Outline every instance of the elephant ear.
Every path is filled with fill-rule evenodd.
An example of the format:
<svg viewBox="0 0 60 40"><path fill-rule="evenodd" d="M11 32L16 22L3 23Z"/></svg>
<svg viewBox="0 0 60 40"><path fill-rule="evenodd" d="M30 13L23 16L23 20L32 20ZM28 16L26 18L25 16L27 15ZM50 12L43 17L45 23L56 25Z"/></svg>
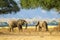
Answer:
<svg viewBox="0 0 60 40"><path fill-rule="evenodd" d="M22 19L18 19L17 22L18 24L23 25L23 20Z"/></svg>

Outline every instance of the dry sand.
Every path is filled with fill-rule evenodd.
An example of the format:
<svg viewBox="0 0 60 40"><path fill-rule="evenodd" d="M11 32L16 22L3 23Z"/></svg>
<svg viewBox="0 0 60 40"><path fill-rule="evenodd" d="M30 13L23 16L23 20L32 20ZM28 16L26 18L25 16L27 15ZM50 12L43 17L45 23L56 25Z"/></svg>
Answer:
<svg viewBox="0 0 60 40"><path fill-rule="evenodd" d="M0 28L0 40L60 40L60 32L55 31L51 31L54 29L48 29L51 30L47 32L45 31L37 31L39 30L35 31L35 26L34 28L32 27L31 27L26 30L24 28L22 29L24 30L19 32L17 28L14 29L14 32L9 32L9 30L10 29L6 28L2 27L4 28Z"/></svg>

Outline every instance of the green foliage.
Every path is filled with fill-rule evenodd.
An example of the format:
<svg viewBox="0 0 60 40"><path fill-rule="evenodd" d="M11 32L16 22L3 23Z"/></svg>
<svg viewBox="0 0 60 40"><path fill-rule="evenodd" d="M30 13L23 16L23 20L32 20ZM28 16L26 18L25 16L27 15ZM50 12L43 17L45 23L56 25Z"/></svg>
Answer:
<svg viewBox="0 0 60 40"><path fill-rule="evenodd" d="M27 9L33 8L32 9L40 6L39 5L39 4L37 0L20 0L21 7Z"/></svg>
<svg viewBox="0 0 60 40"><path fill-rule="evenodd" d="M20 9L17 4L14 0L0 0L0 14L5 14L13 12L16 12L20 10Z"/></svg>
<svg viewBox="0 0 60 40"><path fill-rule="evenodd" d="M60 11L60 0L20 0L20 4L22 8L29 9L31 8L32 9L39 7L42 7L40 8L48 10L53 9L57 9L55 10Z"/></svg>

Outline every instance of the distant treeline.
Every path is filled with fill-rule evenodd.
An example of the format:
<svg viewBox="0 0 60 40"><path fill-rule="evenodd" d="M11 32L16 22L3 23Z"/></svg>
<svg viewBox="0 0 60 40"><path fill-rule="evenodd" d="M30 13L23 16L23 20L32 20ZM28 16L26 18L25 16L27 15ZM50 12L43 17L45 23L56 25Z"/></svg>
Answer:
<svg viewBox="0 0 60 40"><path fill-rule="evenodd" d="M8 23L6 22L0 22L0 27L8 26Z"/></svg>
<svg viewBox="0 0 60 40"><path fill-rule="evenodd" d="M9 25L8 24L7 22L0 22L0 27L4 27ZM48 25L58 25L58 22L49 22ZM36 22L34 23L34 22L27 25L29 26L35 26L36 24ZM24 25L23 24L23 26L24 26Z"/></svg>

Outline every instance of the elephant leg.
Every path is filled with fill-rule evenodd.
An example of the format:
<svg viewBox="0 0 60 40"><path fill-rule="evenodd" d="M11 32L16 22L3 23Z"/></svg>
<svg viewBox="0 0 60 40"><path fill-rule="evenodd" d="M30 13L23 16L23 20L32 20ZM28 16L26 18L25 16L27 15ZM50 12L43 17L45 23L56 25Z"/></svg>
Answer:
<svg viewBox="0 0 60 40"><path fill-rule="evenodd" d="M20 25L20 29L22 32L22 25Z"/></svg>
<svg viewBox="0 0 60 40"><path fill-rule="evenodd" d="M46 31L48 31L48 28L46 26Z"/></svg>
<svg viewBox="0 0 60 40"><path fill-rule="evenodd" d="M13 28L14 30L13 26L11 29L13 33L14 32Z"/></svg>
<svg viewBox="0 0 60 40"><path fill-rule="evenodd" d="M20 26L18 26L18 29L20 33Z"/></svg>
<svg viewBox="0 0 60 40"><path fill-rule="evenodd" d="M27 29L27 28L28 27L24 28Z"/></svg>
<svg viewBox="0 0 60 40"><path fill-rule="evenodd" d="M46 27L45 25L46 29L46 31L48 31L48 27L46 23Z"/></svg>
<svg viewBox="0 0 60 40"><path fill-rule="evenodd" d="M22 32L22 25L19 25L18 27L20 33L20 29Z"/></svg>
<svg viewBox="0 0 60 40"><path fill-rule="evenodd" d="M35 31L37 31L37 27L36 25Z"/></svg>
<svg viewBox="0 0 60 40"><path fill-rule="evenodd" d="M41 31L42 29L41 25L40 27L39 25L38 30Z"/></svg>
<svg viewBox="0 0 60 40"><path fill-rule="evenodd" d="M45 26L44 29L46 31L48 31L48 27Z"/></svg>
<svg viewBox="0 0 60 40"><path fill-rule="evenodd" d="M27 29L27 25L26 23L26 28L24 29Z"/></svg>
<svg viewBox="0 0 60 40"><path fill-rule="evenodd" d="M12 26L10 26L9 30L11 33L12 29Z"/></svg>
<svg viewBox="0 0 60 40"><path fill-rule="evenodd" d="M10 32L13 31L14 32L13 28L10 28L9 30Z"/></svg>
<svg viewBox="0 0 60 40"><path fill-rule="evenodd" d="M9 25L9 32L11 32L11 25Z"/></svg>
<svg viewBox="0 0 60 40"><path fill-rule="evenodd" d="M11 32L11 28L9 28L10 33Z"/></svg>

